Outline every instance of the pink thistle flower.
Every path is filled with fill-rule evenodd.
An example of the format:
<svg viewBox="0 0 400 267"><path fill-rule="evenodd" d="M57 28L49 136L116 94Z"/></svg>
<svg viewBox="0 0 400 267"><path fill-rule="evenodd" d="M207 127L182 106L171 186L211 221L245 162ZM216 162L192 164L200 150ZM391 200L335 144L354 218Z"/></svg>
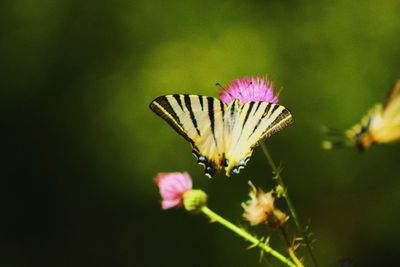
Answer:
<svg viewBox="0 0 400 267"><path fill-rule="evenodd" d="M219 94L221 100L227 104L231 103L234 99L238 99L240 104L244 104L251 101L257 101L273 103L277 103L279 94L274 94L274 84L266 78L262 77L253 77L249 78L245 76L244 78L232 81L227 88L222 88Z"/></svg>
<svg viewBox="0 0 400 267"><path fill-rule="evenodd" d="M162 200L161 204L163 209L168 209L174 207L181 207L183 203L183 194L188 191L192 189L192 180L190 176L187 172L181 173L177 172L175 173L159 173L155 180L156 185L159 187L161 196L162 196Z"/></svg>

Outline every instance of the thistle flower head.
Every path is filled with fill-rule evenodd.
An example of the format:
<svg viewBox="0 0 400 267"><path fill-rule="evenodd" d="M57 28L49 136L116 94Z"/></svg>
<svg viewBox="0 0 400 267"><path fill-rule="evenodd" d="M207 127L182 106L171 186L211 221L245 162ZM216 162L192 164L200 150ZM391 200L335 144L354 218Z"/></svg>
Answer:
<svg viewBox="0 0 400 267"><path fill-rule="evenodd" d="M266 193L261 189L257 190L253 184L249 182L251 189L249 195L251 199L241 205L244 210L243 217L253 225L257 225L263 223L267 223L271 228L276 228L280 226L286 222L289 218L285 214L275 207L274 203L275 199L271 191Z"/></svg>
<svg viewBox="0 0 400 267"><path fill-rule="evenodd" d="M243 77L245 78L235 80L230 83L227 88L222 88L219 94L221 100L227 104L231 103L234 99L238 99L240 104L244 104L251 101L258 101L274 103L278 103L278 94L274 94L274 84L266 78L262 77Z"/></svg>
<svg viewBox="0 0 400 267"><path fill-rule="evenodd" d="M160 190L160 193L162 197L162 201L161 203L163 209L168 209L174 207L178 207L182 206L183 202L183 194L188 191L192 190L192 180L189 174L185 172L183 173L175 172L177 173L159 173L156 178L155 181Z"/></svg>

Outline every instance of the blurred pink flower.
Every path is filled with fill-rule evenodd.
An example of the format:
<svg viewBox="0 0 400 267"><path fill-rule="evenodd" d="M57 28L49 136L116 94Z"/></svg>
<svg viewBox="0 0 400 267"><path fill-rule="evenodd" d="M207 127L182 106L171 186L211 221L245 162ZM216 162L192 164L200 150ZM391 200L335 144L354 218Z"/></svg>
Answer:
<svg viewBox="0 0 400 267"><path fill-rule="evenodd" d="M162 197L162 209L168 209L176 206L178 207L182 206L183 200L183 194L188 191L192 189L192 180L190 176L187 172L181 173L178 172L174 173L159 173L156 178L155 181L160 190L160 193Z"/></svg>
<svg viewBox="0 0 400 267"><path fill-rule="evenodd" d="M278 94L274 94L274 84L266 78L262 77L253 77L249 78L245 76L244 78L232 81L227 88L222 88L219 94L221 100L227 104L231 103L234 99L238 99L240 104L244 104L251 101L258 101L274 103L278 102Z"/></svg>

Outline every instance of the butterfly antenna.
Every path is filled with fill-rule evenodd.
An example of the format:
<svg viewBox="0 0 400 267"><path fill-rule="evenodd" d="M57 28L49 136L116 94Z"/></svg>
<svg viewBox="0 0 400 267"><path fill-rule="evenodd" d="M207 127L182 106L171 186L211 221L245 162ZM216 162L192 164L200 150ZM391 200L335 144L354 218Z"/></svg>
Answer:
<svg viewBox="0 0 400 267"><path fill-rule="evenodd" d="M220 87L220 89L226 90L218 81L215 85L219 87Z"/></svg>
<svg viewBox="0 0 400 267"><path fill-rule="evenodd" d="M328 135L333 136L339 136L337 137L343 136L345 135L345 131L341 129L334 128L326 126L322 126L321 128L322 132Z"/></svg>
<svg viewBox="0 0 400 267"><path fill-rule="evenodd" d="M230 91L226 89L228 88L223 87L218 81L215 85L219 87L222 91L225 91L223 92L227 94L232 97L234 96L229 92Z"/></svg>

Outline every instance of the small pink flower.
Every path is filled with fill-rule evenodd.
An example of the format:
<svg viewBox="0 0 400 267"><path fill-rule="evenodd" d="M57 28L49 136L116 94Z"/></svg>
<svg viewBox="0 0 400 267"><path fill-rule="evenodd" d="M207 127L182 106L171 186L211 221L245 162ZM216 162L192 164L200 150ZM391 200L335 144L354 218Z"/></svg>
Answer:
<svg viewBox="0 0 400 267"><path fill-rule="evenodd" d="M183 194L188 191L192 189L192 180L190 176L187 172L181 173L178 172L174 173L159 173L156 178L155 181L160 190L160 193L162 197L162 209L168 209L176 206L178 207L182 206L183 200Z"/></svg>
<svg viewBox="0 0 400 267"><path fill-rule="evenodd" d="M253 77L249 78L245 76L244 78L232 81L228 86L228 88L222 88L219 94L221 100L227 104L231 103L234 99L238 99L240 104L244 104L251 101L258 101L274 103L278 102L278 94L274 94L274 84L266 78L260 77Z"/></svg>

